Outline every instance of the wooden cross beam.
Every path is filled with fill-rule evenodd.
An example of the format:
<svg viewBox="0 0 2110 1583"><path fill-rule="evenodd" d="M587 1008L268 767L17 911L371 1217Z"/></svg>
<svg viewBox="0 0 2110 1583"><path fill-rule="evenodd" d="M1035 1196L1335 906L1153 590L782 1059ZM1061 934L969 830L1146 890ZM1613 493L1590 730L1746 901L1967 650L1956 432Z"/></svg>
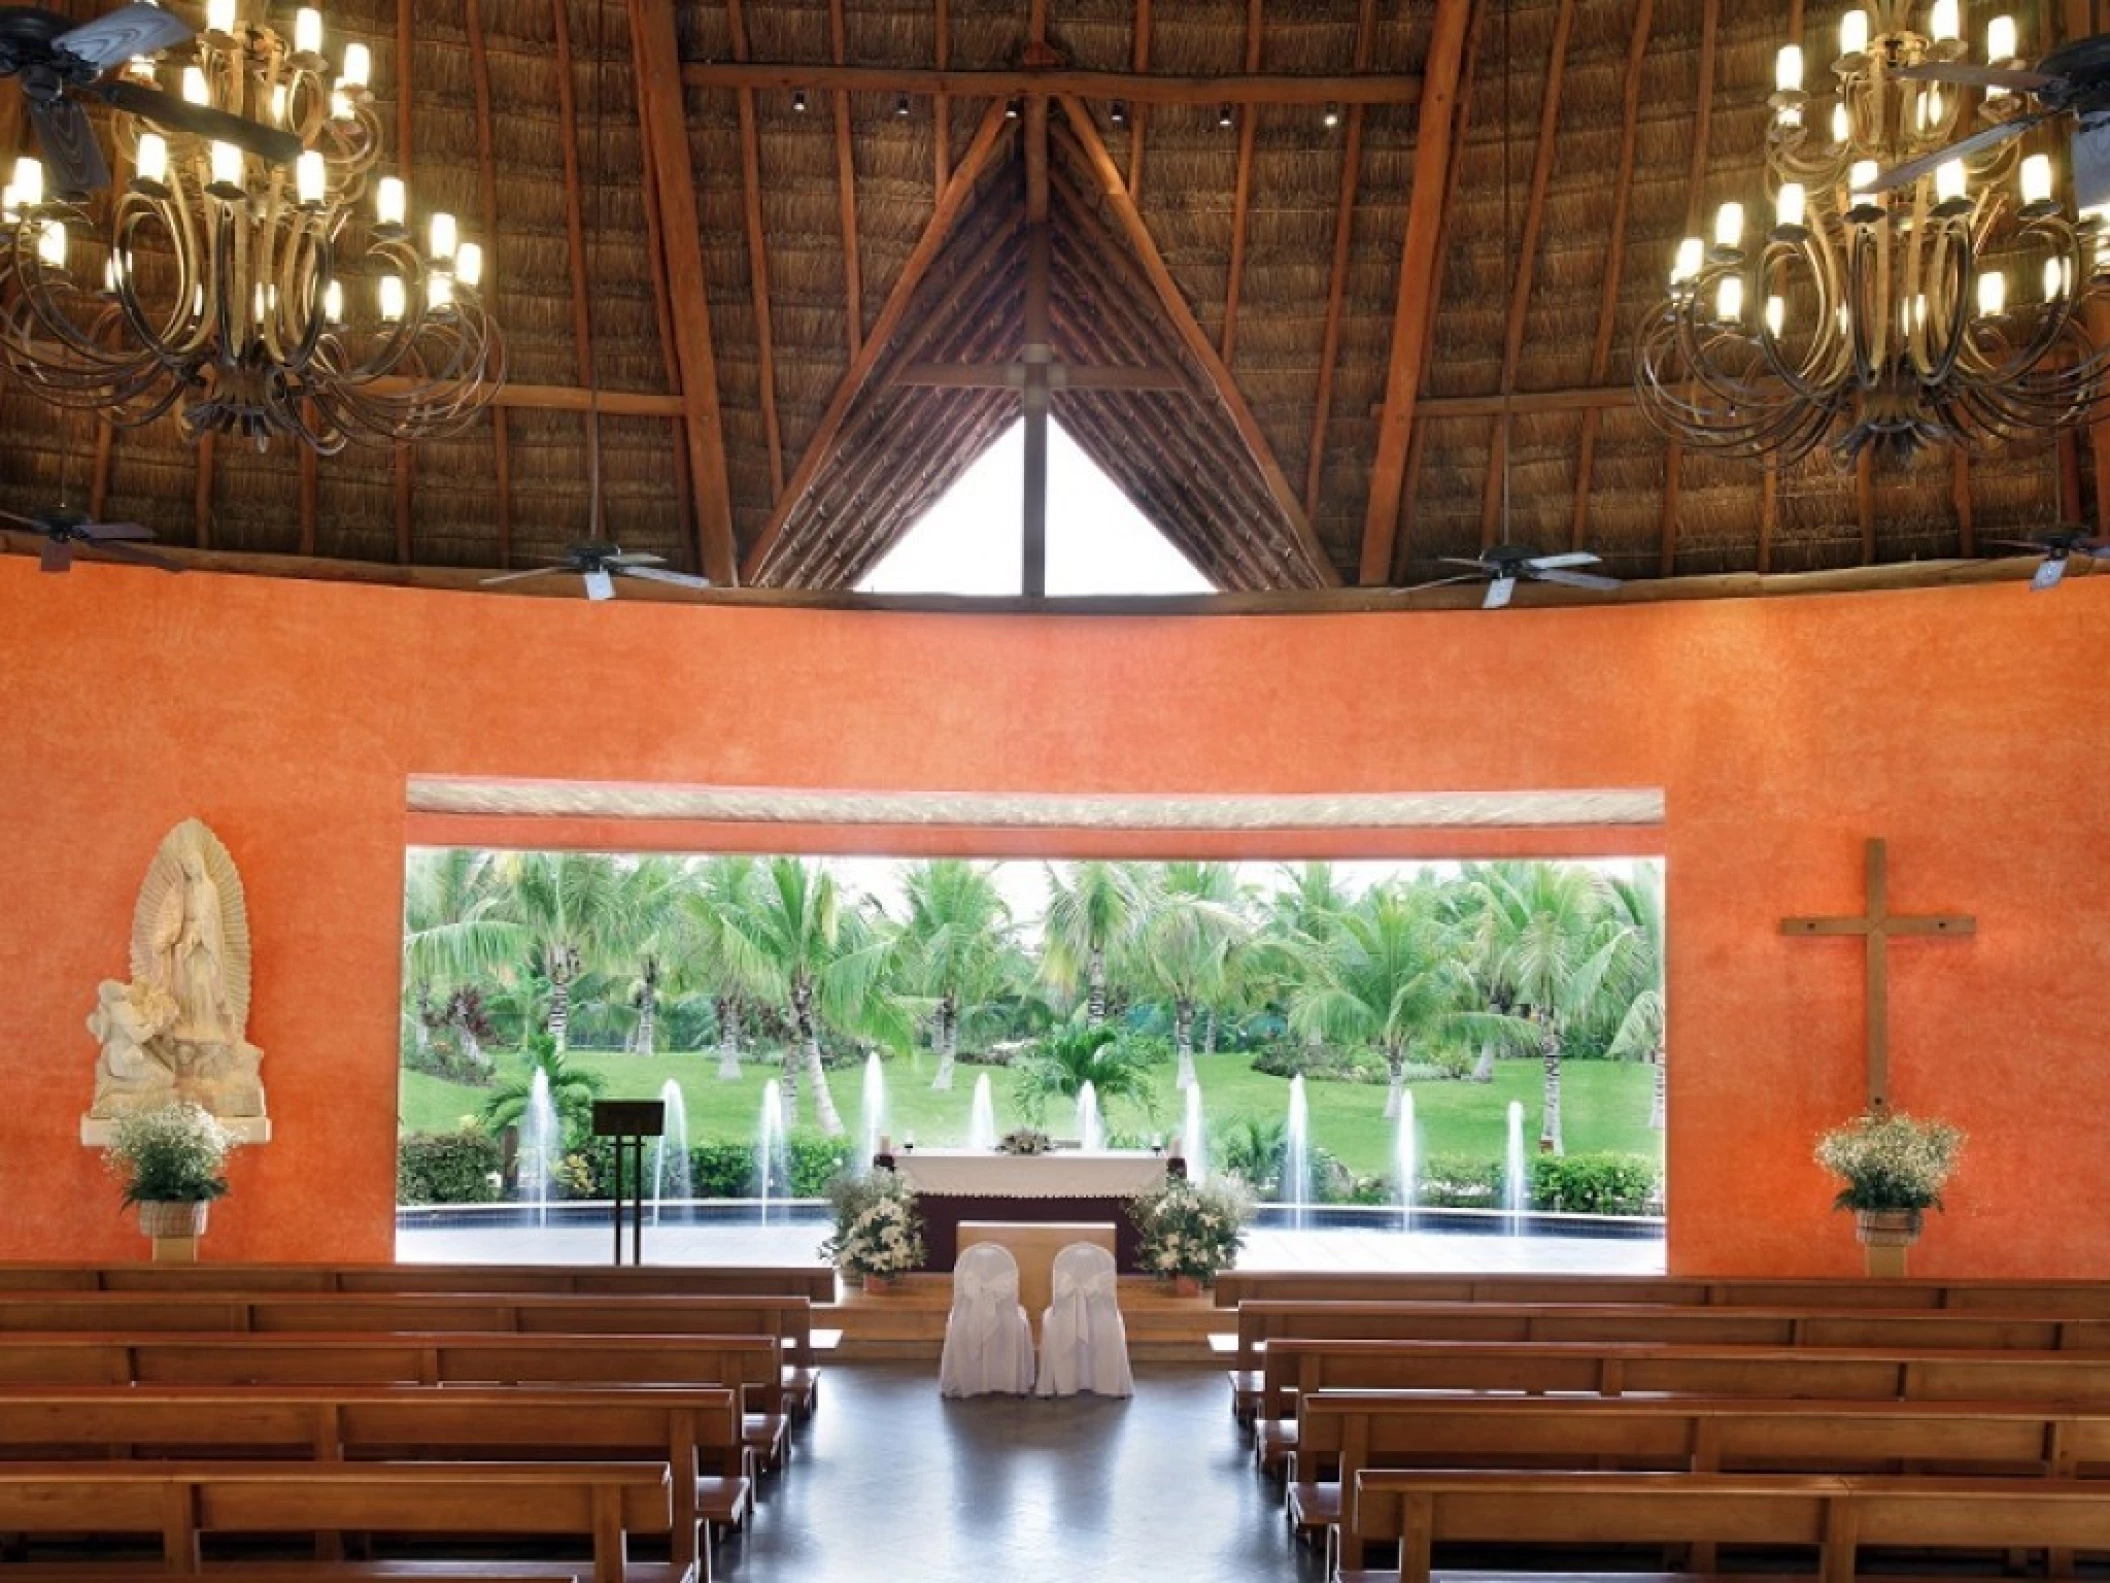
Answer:
<svg viewBox="0 0 2110 1583"><path fill-rule="evenodd" d="M1780 922L1781 933L1793 936L1860 936L1866 941L1866 971L1865 1010L1867 1055L1868 1109L1880 1115L1888 1110L1888 948L1891 937L1928 936L1965 936L1975 934L1975 918L1962 914L1892 915L1889 910L1886 842L1878 837L1866 841L1865 907L1862 916L1786 918Z"/></svg>

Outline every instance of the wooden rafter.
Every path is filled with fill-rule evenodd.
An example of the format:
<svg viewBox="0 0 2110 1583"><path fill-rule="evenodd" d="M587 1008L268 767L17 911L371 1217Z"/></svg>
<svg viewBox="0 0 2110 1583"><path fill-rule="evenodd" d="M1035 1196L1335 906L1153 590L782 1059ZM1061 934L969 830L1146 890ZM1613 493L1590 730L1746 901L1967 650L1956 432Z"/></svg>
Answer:
<svg viewBox="0 0 2110 1583"><path fill-rule="evenodd" d="M500 234L490 76L481 0L465 0L464 22L469 41L477 136L479 193L483 243L495 270L503 271L504 263L497 255ZM500 565L511 565L512 521L508 414L505 408L495 408L489 415L494 448L495 515ZM312 490L305 466L312 448L302 446L302 536L312 554L313 529L310 502Z"/></svg>
<svg viewBox="0 0 2110 1583"><path fill-rule="evenodd" d="M640 154L646 260L654 261L648 269L667 390L673 391L681 388L680 357L674 333L675 307L671 299L667 272L655 262L665 257L664 231L653 151L649 143L640 142ZM674 398L677 410L671 434L675 489L679 504L678 542L696 543L695 503L688 449L682 442L686 419L679 398ZM606 412L597 395L594 405L595 412Z"/></svg>
<svg viewBox="0 0 2110 1583"><path fill-rule="evenodd" d="M1492 545L1506 505L1507 466L1513 414L1505 402L1513 393L1524 340L1546 200L1555 156L1559 114L1575 0L1559 0L1522 230L1519 237L1499 385L1506 407L1495 419L1487 475L1483 489L1480 541L1483 550ZM1512 64L1505 58L1505 74ZM1504 184L1509 180L1505 161Z"/></svg>
<svg viewBox="0 0 2110 1583"><path fill-rule="evenodd" d="M1192 394L1187 381L1175 370L1152 367L1052 365L1046 367L1050 391L1141 391ZM898 386L983 389L992 388L1024 389L1027 367L1023 362L999 364L918 363L905 366L888 378L888 384Z"/></svg>
<svg viewBox="0 0 2110 1583"><path fill-rule="evenodd" d="M837 87L833 94L836 163L849 354L854 360L861 348L863 333L863 304L861 268L859 259L855 164L848 88ZM829 0L831 52L835 66L845 66L847 47L844 0Z"/></svg>
<svg viewBox="0 0 2110 1583"><path fill-rule="evenodd" d="M675 328L685 412L684 430L696 513L697 558L704 575L723 585L737 582L739 570L731 516L692 157L687 138L687 122L673 10L666 0L627 0L644 140L651 150L652 177L660 206L663 253L654 263L666 273L668 299L677 306Z"/></svg>
<svg viewBox="0 0 2110 1583"><path fill-rule="evenodd" d="M951 149L950 112L950 97L941 91L933 96L934 195L943 191L949 177ZM948 69L950 57L950 12L948 0L934 0L934 67L941 73Z"/></svg>
<svg viewBox="0 0 2110 1583"><path fill-rule="evenodd" d="M414 91L412 67L414 44L414 0L397 0L396 47L397 136L396 149L397 169L407 184L413 186L413 121ZM413 448L405 442L394 446L394 485L396 524L396 560L407 565L414 559L413 548L414 479Z"/></svg>
<svg viewBox="0 0 2110 1583"><path fill-rule="evenodd" d="M1072 140L1129 247L1149 278L1166 318L1206 374L1290 529L1314 576L1329 585L1340 581L1248 403L1179 289L1096 129L1088 108L1080 99L1064 96L1062 103Z"/></svg>
<svg viewBox="0 0 2110 1583"><path fill-rule="evenodd" d="M1145 131L1150 101L1130 94L1130 155L1128 184L1131 197L1140 196L1145 150ZM1152 0L1135 0L1131 58L1133 75L1139 79L1148 72L1152 38Z"/></svg>
<svg viewBox="0 0 2110 1583"><path fill-rule="evenodd" d="M209 430L199 437L193 448L196 468L193 505L194 511L194 545L201 550L212 549L213 498L216 468L217 435Z"/></svg>
<svg viewBox="0 0 2110 1583"><path fill-rule="evenodd" d="M1855 471L1856 513L1860 538L1860 561L1864 566L1875 562L1875 522L1874 453L1872 449L1863 449L1857 459Z"/></svg>
<svg viewBox="0 0 2110 1583"><path fill-rule="evenodd" d="M1780 482L1779 457L1770 455L1764 459L1761 485L1757 561L1757 569L1763 574L1771 570L1774 544L1778 533ZM1791 0L1788 21L1788 41L1799 46L1803 43L1803 0Z"/></svg>
<svg viewBox="0 0 2110 1583"><path fill-rule="evenodd" d="M1956 518L1959 540L1959 555L1966 557L1976 556L1977 550L1970 458L1967 452L1959 449L1952 452L1952 470L1951 475L1952 507Z"/></svg>
<svg viewBox="0 0 2110 1583"><path fill-rule="evenodd" d="M1384 410L1379 426L1360 555L1360 581L1368 586L1389 579L1424 353L1432 332L1434 289L1440 263L1437 241L1452 152L1452 124L1473 0L1437 0L1423 73L1411 188L1392 326Z"/></svg>
<svg viewBox="0 0 2110 1583"><path fill-rule="evenodd" d="M1684 234L1696 234L1703 204L1718 48L1720 0L1704 0L1696 98ZM1678 526L1678 503L1681 490L1682 444L1674 438L1666 447L1659 573L1667 577L1675 573Z"/></svg>
<svg viewBox="0 0 2110 1583"><path fill-rule="evenodd" d="M904 264L859 353L845 373L762 532L749 552L744 566L750 582L761 574L786 524L831 453L854 402L868 383L879 358L907 311L909 303L971 194L1007 123L1004 104L999 100L988 105L972 143L953 173L917 243Z"/></svg>
<svg viewBox="0 0 2110 1583"><path fill-rule="evenodd" d="M932 97L941 93L957 98L1006 99L1038 93L1101 102L1119 99L1133 106L1171 105L1216 107L1222 104L1320 107L1326 104L1415 104L1422 88L1415 79L1395 74L1252 74L1188 75L1154 74L1140 68L1128 72L1094 71L1059 65L1036 66L1029 63L996 71L722 61L686 64L682 74L690 87L727 90L739 88L786 92L800 90Z"/></svg>
<svg viewBox="0 0 2110 1583"><path fill-rule="evenodd" d="M769 461L772 504L784 488L781 430L777 403L768 261L760 202L759 140L753 90L744 88L737 93L742 157L743 202L751 289L751 303L757 329L759 382L763 423ZM741 0L727 0L727 15L734 59L745 60L750 50Z"/></svg>
<svg viewBox="0 0 2110 1583"><path fill-rule="evenodd" d="M1251 177L1256 145L1260 106L1246 106L1239 115L1239 138L1234 185L1231 249L1220 343L1221 354L1227 366L1235 360L1236 331L1243 280L1249 213ZM1250 76L1259 74L1264 16L1264 0L1248 0L1246 35L1245 70Z"/></svg>
<svg viewBox="0 0 2110 1583"><path fill-rule="evenodd" d="M566 235L570 269L570 304L576 373L581 389L591 391L595 366L583 205L584 180L580 171L581 127L576 95L575 58L568 0L552 0L566 204Z"/></svg>
<svg viewBox="0 0 2110 1583"><path fill-rule="evenodd" d="M1306 470L1305 507L1308 516L1316 516L1323 482L1327 432L1330 419L1347 275L1351 256L1353 220L1360 183L1365 106L1355 104L1347 108L1341 180L1336 209L1332 259L1320 357L1319 378ZM1374 43L1376 0L1360 0L1353 67L1359 74L1368 70Z"/></svg>
<svg viewBox="0 0 2110 1583"><path fill-rule="evenodd" d="M1589 384L1600 387L1608 375L1624 271L1644 68L1653 19L1654 0L1638 0L1629 41L1623 89L1621 140L1596 334L1589 371ZM1594 463L1601 418L1599 410L1591 407L1583 414L1569 548L1581 549L1585 541L1594 473Z"/></svg>

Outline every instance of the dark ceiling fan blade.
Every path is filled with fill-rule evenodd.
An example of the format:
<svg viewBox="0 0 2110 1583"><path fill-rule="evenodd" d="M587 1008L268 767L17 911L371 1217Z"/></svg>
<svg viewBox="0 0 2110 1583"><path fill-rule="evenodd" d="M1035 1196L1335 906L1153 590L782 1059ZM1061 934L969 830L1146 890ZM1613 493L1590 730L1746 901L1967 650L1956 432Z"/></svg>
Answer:
<svg viewBox="0 0 2110 1583"><path fill-rule="evenodd" d="M1483 558L1471 558L1452 556L1441 556L1437 558L1439 564L1449 564L1474 568L1484 573L1489 570L1489 563Z"/></svg>
<svg viewBox="0 0 2110 1583"><path fill-rule="evenodd" d="M1488 610L1496 610L1509 606L1519 580L1514 576L1501 576L1494 579L1489 586L1481 608Z"/></svg>
<svg viewBox="0 0 2110 1583"><path fill-rule="evenodd" d="M1952 160L1970 158L2029 130L2048 118L2051 112L2039 111L2007 121L1999 122L1937 150L1908 161L1879 174L1867 190L1873 193L1883 193L1910 186Z"/></svg>
<svg viewBox="0 0 2110 1583"><path fill-rule="evenodd" d="M1483 575L1471 574L1465 574L1457 576L1446 577L1406 587L1402 591L1408 594L1418 593L1425 590L1481 581Z"/></svg>
<svg viewBox="0 0 2110 1583"><path fill-rule="evenodd" d="M39 554L41 571L48 573L63 573L69 570L73 560L71 543L61 539L47 538L41 547Z"/></svg>
<svg viewBox="0 0 2110 1583"><path fill-rule="evenodd" d="M0 509L0 520L14 523L31 530L41 533L45 531L45 525L37 519Z"/></svg>
<svg viewBox="0 0 2110 1583"><path fill-rule="evenodd" d="M511 583L532 578L546 576L569 570L571 568L561 565L554 565L522 571L506 573L480 579L480 585L487 586Z"/></svg>
<svg viewBox="0 0 2110 1583"><path fill-rule="evenodd" d="M73 100L30 97L27 104L50 174L51 189L60 196L78 200L107 187L112 177L86 113Z"/></svg>
<svg viewBox="0 0 2110 1583"><path fill-rule="evenodd" d="M2056 587L2063 581L2068 564L2066 557L2049 557L2040 564L2031 579L2031 591L2047 591Z"/></svg>
<svg viewBox="0 0 2110 1583"><path fill-rule="evenodd" d="M58 36L52 46L107 71L136 56L148 55L186 43L195 37L195 31L175 15L155 4L132 3Z"/></svg>
<svg viewBox="0 0 2110 1583"><path fill-rule="evenodd" d="M1583 551L1572 551L1533 557L1529 562L1530 566L1542 572L1552 570L1598 564L1601 558L1594 553Z"/></svg>
<svg viewBox="0 0 2110 1583"><path fill-rule="evenodd" d="M659 566L665 564L664 557L645 552L618 552L601 556L599 560L604 566L619 567Z"/></svg>
<svg viewBox="0 0 2110 1583"><path fill-rule="evenodd" d="M589 568L583 574L586 592L590 601L599 602L613 599L615 595L613 579L607 569Z"/></svg>
<svg viewBox="0 0 2110 1583"><path fill-rule="evenodd" d="M162 553L122 539L103 541L99 539L92 541L95 547L106 550L117 556L151 566L170 573L181 573L186 569L183 564Z"/></svg>
<svg viewBox="0 0 2110 1583"><path fill-rule="evenodd" d="M135 522L109 523L95 522L83 524L80 532L91 542L100 543L108 541L142 541L155 539L156 535L152 529Z"/></svg>
<svg viewBox="0 0 2110 1583"><path fill-rule="evenodd" d="M641 566L625 564L612 564L612 569L625 575L676 586L694 589L708 589L714 586L708 578L652 566Z"/></svg>
<svg viewBox="0 0 2110 1583"><path fill-rule="evenodd" d="M172 130L189 133L208 140L229 142L270 162L291 165L303 151L300 139L292 133L206 106L196 105L163 91L127 81L119 80L99 84L87 90L114 107Z"/></svg>
<svg viewBox="0 0 2110 1583"><path fill-rule="evenodd" d="M1979 65L1964 61L1932 62L1894 67L1886 74L1893 78L1941 82L1961 86L1994 87L2023 92L2034 92L2049 86L2060 79L2030 70Z"/></svg>
<svg viewBox="0 0 2110 1583"><path fill-rule="evenodd" d="M1540 570L1536 575L1542 581L1580 589L1599 591L1609 591L1618 589L1623 585L1619 579L1558 568Z"/></svg>
<svg viewBox="0 0 2110 1583"><path fill-rule="evenodd" d="M2040 554L2048 547L2044 539L2028 540L1989 539L1980 542L1990 545L2012 548L2018 550Z"/></svg>

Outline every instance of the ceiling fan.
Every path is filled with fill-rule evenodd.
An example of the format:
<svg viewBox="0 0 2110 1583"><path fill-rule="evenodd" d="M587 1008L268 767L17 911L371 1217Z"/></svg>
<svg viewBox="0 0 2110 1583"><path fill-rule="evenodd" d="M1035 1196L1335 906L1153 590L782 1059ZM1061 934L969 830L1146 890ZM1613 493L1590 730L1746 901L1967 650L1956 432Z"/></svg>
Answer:
<svg viewBox="0 0 2110 1583"><path fill-rule="evenodd" d="M1520 580L1532 580L1597 591L1609 591L1622 586L1618 579L1579 571L1573 568L1600 563L1598 555L1583 551L1538 555L1526 547L1505 543L1490 547L1474 558L1438 557L1442 563L1474 568L1470 572L1418 585L1408 592L1485 579L1489 585L1481 608L1491 610L1507 607Z"/></svg>
<svg viewBox="0 0 2110 1583"><path fill-rule="evenodd" d="M603 601L614 597L614 576L621 575L695 589L709 589L712 585L708 578L666 569L663 557L643 552L626 552L611 542L586 542L570 546L558 564L481 579L483 585L496 585L556 574L573 573L582 576L589 600Z"/></svg>
<svg viewBox="0 0 2110 1583"><path fill-rule="evenodd" d="M2046 56L2034 70L1977 65L1967 61L1931 62L1896 67L1890 76L1964 86L1999 88L2032 96L2040 108L1995 123L1939 149L1906 162L1878 176L1868 190L1882 192L1910 186L1950 160L1973 157L2068 111L2077 121L2071 145L2075 208L2083 212L2110 202L2110 33L2071 41Z"/></svg>
<svg viewBox="0 0 2110 1583"><path fill-rule="evenodd" d="M65 573L72 567L75 544L106 551L173 573L185 570L182 564L143 545L156 537L151 529L136 523L108 523L92 521L86 513L60 507L25 516L0 510L0 523L12 523L45 539L40 552L40 568L47 573Z"/></svg>
<svg viewBox="0 0 2110 1583"><path fill-rule="evenodd" d="M52 11L30 6L0 6L0 77L18 77L51 174L51 188L58 196L78 199L110 185L111 174L80 101L93 98L171 130L232 144L272 162L291 164L302 151L297 136L129 80L108 78L129 60L188 43L196 33L187 23L156 5L136 2L81 26Z"/></svg>
<svg viewBox="0 0 2110 1583"><path fill-rule="evenodd" d="M2074 557L2092 560L2110 560L2110 541L2099 540L2085 528L2058 526L2023 539L2000 539L1986 541L1991 544L2039 554L2043 557L2031 580L2032 591L2047 591L2057 587L2063 580Z"/></svg>

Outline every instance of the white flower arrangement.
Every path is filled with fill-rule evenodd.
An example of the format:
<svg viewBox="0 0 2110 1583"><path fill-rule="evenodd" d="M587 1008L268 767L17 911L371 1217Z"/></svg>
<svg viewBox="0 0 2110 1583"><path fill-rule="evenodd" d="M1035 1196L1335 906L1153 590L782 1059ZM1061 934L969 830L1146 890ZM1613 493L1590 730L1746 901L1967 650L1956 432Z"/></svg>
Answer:
<svg viewBox="0 0 2110 1583"><path fill-rule="evenodd" d="M1141 1234L1140 1261L1145 1269L1162 1277L1185 1276L1207 1283L1236 1260L1253 1208L1251 1199L1235 1178L1218 1178L1200 1186L1183 1177L1168 1177L1162 1185L1138 1195L1129 1203L1129 1216Z"/></svg>
<svg viewBox="0 0 2110 1583"><path fill-rule="evenodd" d="M1818 1163L1841 1178L1845 1185L1835 1200L1835 1208L1863 1211L1907 1211L1917 1216L1927 1208L1942 1209L1942 1191L1954 1170L1966 1139L1962 1131L1947 1122L1917 1119L1901 1111L1881 1114L1865 1114L1820 1136L1814 1153Z"/></svg>
<svg viewBox="0 0 2110 1583"><path fill-rule="evenodd" d="M836 1233L821 1245L820 1254L846 1272L864 1276L893 1276L919 1268L925 1260L923 1225L914 1190L904 1178L890 1169L879 1169L864 1177L838 1178L829 1189L836 1216Z"/></svg>

